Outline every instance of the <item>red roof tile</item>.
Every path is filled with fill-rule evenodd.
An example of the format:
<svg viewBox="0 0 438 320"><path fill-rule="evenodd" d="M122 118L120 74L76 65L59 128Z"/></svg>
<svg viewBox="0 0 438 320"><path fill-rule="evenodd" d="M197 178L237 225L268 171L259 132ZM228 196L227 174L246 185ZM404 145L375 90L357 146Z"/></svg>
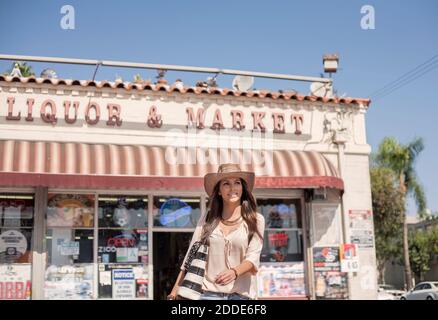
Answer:
<svg viewBox="0 0 438 320"><path fill-rule="evenodd" d="M203 94L240 97L270 98L276 100L292 100L340 104L362 104L368 107L370 103L370 99L345 97L335 97L331 98L325 97L319 97L311 95L303 95L296 93L286 93L273 92L262 90L243 92L226 88L222 88L188 87L178 88L175 84L169 85L162 81L157 84L153 84L149 81L144 81L140 83L126 82L110 82L105 80L101 81L61 79L49 79L30 77L13 77L0 75L0 82L10 82L31 83L56 85L75 86L88 87L120 89L142 91L140 90L163 91L168 92L191 93L199 95Z"/></svg>

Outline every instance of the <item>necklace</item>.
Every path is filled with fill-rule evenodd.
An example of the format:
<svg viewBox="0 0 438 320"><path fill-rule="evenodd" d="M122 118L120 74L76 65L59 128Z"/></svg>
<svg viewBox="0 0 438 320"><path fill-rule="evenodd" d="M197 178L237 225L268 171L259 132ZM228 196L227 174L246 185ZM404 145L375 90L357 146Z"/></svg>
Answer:
<svg viewBox="0 0 438 320"><path fill-rule="evenodd" d="M234 220L225 220L222 218L221 217L221 221L224 225L231 226L236 225L241 222L242 218L243 219L241 215L240 217Z"/></svg>

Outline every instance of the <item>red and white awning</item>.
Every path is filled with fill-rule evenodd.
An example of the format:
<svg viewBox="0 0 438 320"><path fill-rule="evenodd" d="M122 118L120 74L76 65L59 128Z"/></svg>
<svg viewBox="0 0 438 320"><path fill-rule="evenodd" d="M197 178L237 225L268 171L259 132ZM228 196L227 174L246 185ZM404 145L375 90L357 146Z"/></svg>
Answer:
<svg viewBox="0 0 438 320"><path fill-rule="evenodd" d="M199 149L179 149L179 153L173 148L153 146L44 142L0 140L0 186L39 186L67 188L104 189L203 190L203 176L207 173L217 171L218 165L213 163L223 163L222 159L236 159L243 171L256 171L256 188L312 188L325 187L343 190L344 184L338 172L332 163L319 152L304 151L275 150L268 154L246 150L227 150L224 157L224 151L216 154Z"/></svg>

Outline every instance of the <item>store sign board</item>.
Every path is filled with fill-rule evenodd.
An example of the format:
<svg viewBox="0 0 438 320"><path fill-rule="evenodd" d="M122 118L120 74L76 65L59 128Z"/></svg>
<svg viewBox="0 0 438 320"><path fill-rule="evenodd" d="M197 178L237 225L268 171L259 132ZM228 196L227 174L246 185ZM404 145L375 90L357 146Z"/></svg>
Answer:
<svg viewBox="0 0 438 320"><path fill-rule="evenodd" d="M132 269L114 269L112 275L113 279L112 280L112 293L113 299L134 299L136 295L136 288L135 275Z"/></svg>
<svg viewBox="0 0 438 320"><path fill-rule="evenodd" d="M13 124L31 122L35 119L41 119L41 122L54 126L59 125L71 126L83 121L87 126L96 126L103 125L112 128L125 128L131 123L141 123L143 128L160 129L164 125L180 125L183 118L186 130L192 128L198 130L209 130L258 131L263 133L269 131L275 134L283 134L288 133L297 137L303 134L304 128L309 127L304 112L298 112L288 108L256 108L255 103L253 107L237 108L229 104L219 105L215 108L190 105L174 106L179 103L174 101L165 103L161 101L156 102L132 100L92 99L77 97L73 99L69 97L61 97L50 95L37 95L31 96L27 95L0 95L0 117L4 117L7 123Z"/></svg>
<svg viewBox="0 0 438 320"><path fill-rule="evenodd" d="M0 265L0 300L30 300L31 296L31 264L8 264L6 265Z"/></svg>

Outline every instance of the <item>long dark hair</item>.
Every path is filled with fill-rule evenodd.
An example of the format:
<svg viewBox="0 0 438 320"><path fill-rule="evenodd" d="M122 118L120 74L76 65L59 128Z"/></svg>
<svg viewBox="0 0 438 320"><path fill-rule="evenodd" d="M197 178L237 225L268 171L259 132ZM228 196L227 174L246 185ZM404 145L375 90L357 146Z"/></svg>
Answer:
<svg viewBox="0 0 438 320"><path fill-rule="evenodd" d="M242 193L240 201L242 217L247 224L249 229L248 242L249 243L255 233L263 240L263 235L261 235L257 227L256 199L248 189L246 181L240 178L242 185ZM208 203L208 211L201 238L201 241L208 243L208 239L213 231L218 225L222 217L223 205L223 200L221 195L219 195L220 181L215 186L211 197Z"/></svg>

